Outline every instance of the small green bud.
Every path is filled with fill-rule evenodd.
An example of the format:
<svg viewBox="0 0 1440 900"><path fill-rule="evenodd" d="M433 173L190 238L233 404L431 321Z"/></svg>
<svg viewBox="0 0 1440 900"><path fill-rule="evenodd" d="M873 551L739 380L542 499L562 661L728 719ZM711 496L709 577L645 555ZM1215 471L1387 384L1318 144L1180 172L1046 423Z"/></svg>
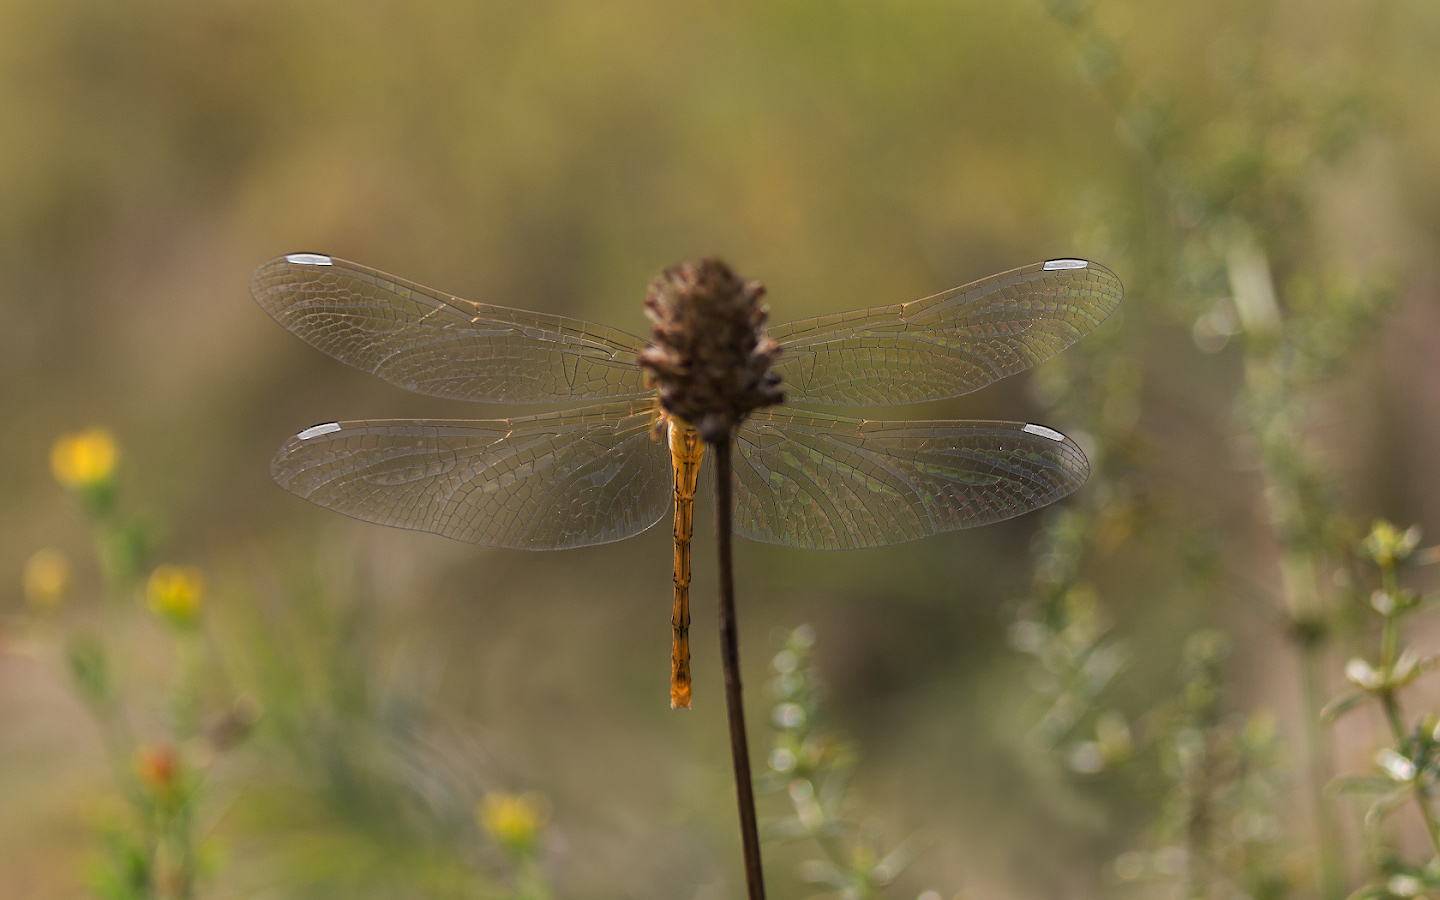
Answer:
<svg viewBox="0 0 1440 900"><path fill-rule="evenodd" d="M1413 554L1420 541L1421 533L1416 525L1402 532L1397 526L1382 520L1377 520L1372 527L1371 531L1361 543L1359 553L1383 568L1389 568L1405 561Z"/></svg>

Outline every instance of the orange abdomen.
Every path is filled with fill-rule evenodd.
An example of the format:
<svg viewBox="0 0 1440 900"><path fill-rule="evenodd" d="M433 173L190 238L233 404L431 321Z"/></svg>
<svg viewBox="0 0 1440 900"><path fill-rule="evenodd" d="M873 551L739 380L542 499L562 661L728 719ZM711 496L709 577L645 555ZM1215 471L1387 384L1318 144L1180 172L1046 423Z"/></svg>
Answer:
<svg viewBox="0 0 1440 900"><path fill-rule="evenodd" d="M673 642L672 647L671 708L689 708L691 695L690 658L688 643L689 617L690 549L693 529L693 508L704 444L698 433L686 423L672 417L668 421L667 434L674 472L675 515L674 520L674 603L672 615Z"/></svg>

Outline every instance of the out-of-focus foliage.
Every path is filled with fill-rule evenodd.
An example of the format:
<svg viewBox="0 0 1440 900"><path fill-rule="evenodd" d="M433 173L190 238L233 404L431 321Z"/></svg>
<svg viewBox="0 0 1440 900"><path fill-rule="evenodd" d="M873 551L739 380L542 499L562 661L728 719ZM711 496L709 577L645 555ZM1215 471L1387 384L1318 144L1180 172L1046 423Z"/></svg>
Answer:
<svg viewBox="0 0 1440 900"><path fill-rule="evenodd" d="M1245 428L1236 461L1257 471L1264 506L1256 511L1273 532L1275 588L1256 589L1253 574L1210 581L1211 593L1258 593L1282 625L1301 682L1299 718L1310 787L1310 820L1289 819L1291 841L1314 838L1307 889L1325 897L1342 897L1356 853L1345 845L1326 786L1331 772L1330 737L1320 728L1332 643L1355 627L1343 604L1351 569L1348 546L1355 540L1354 516L1347 513L1333 459L1323 452L1320 425L1325 385L1353 365L1394 298L1393 255L1375 259L1329 246L1313 224L1327 175L1337 178L1377 128L1382 89L1344 67L1267 53L1263 42L1225 47L1212 80L1222 104L1197 116L1199 104L1160 92L1133 69L1133 49L1111 34L1094 4L1054 2L1049 11L1074 35L1080 72L1105 97L1151 179L1144 189L1148 205L1164 213L1163 225L1148 221L1130 245L1138 263L1171 295L1163 312L1187 320L1197 349L1216 354L1237 337L1243 356L1234 395L1236 418ZM1148 865L1134 852L1121 857L1116 872L1127 881L1151 872L1169 877L1185 897L1286 896L1297 886L1278 829L1259 825L1283 794L1251 741L1234 739L1215 705L1221 676L1212 669L1215 652L1195 650L1181 691L1182 727L1161 740L1160 771L1173 785L1156 821L1173 842ZM1083 667L1091 654L1103 659L1092 602L1077 617L1044 588L1015 627L1016 644L1046 662L1049 712L1041 732L1052 746L1065 742L1076 725L1105 721L1109 667L1098 678ZM1077 543L1073 529L1050 529L1039 566L1060 557L1071 582L1082 555L1103 540L1103 528L1084 528ZM1357 659L1346 670L1384 694L1401 667L1407 681L1419 673L1417 658L1400 667L1387 635L1381 675ZM1076 755L1099 744L1091 740L1070 751L1071 768L1088 773L1106 768L1104 754ZM1417 799L1429 832L1435 832L1424 792ZM1195 649L1215 645L1209 631L1190 638ZM1193 572L1184 588L1197 595L1206 582ZM1365 546L1387 543L1378 527ZM1396 741L1405 730L1392 713Z"/></svg>
<svg viewBox="0 0 1440 900"><path fill-rule="evenodd" d="M100 852L89 868L89 889L104 900L185 900L200 895L217 859L206 842L201 800L206 775L220 754L234 746L249 728L252 717L233 713L246 707L238 701L218 712L205 708L216 700L215 679L199 629L205 589L199 568L165 564L154 567L142 592L134 575L149 566L152 557L144 533L120 501L117 443L110 432L94 427L82 433L61 435L51 447L51 473L77 502L95 541L103 589L83 597L68 598L70 577L68 560L56 550L38 550L27 563L25 587L36 611L27 631L37 657L67 663L75 694L85 705L101 738L119 808L108 813L98 832ZM149 609L168 639L161 642L172 668L159 698L134 690L135 665L129 656L137 646L134 611L142 594L148 594ZM208 732L200 724L214 714L229 718L228 729ZM165 709L146 708L160 698Z"/></svg>
<svg viewBox="0 0 1440 900"><path fill-rule="evenodd" d="M823 857L806 859L797 867L801 880L819 888L815 896L831 896L845 900L871 900L885 895L885 889L905 872L924 846L916 835L887 848L877 823L862 819L863 808L849 790L856 761L854 747L821 727L823 685L812 666L811 651L815 641L814 629L807 625L791 630L771 664L776 673L771 685L775 702L770 719L776 734L768 758L768 772L761 778L761 789L787 796L790 810L765 825L763 837L776 842L807 840L822 851Z"/></svg>
<svg viewBox="0 0 1440 900"><path fill-rule="evenodd" d="M1146 4L1127 0L664 3L659 1L355 5L328 0L97 5L5 0L0 28L0 606L0 896L49 898L154 885L162 868L213 897L727 896L739 890L717 657L695 639L696 710L666 710L669 529L621 544L548 556L488 551L352 523L306 507L270 484L266 460L286 435L332 419L495 414L407 394L338 366L278 329L245 296L250 270L278 253L309 249L353 258L470 298L580 316L639 333L644 283L664 265L714 252L767 283L774 321L914 298L1043 257L1089 256L1119 272L1129 292L1115 320L1037 371L971 397L894 414L1039 420L1078 436L1092 460L1093 481L1062 508L986 530L846 555L739 546L740 617L754 723L765 709L766 634L813 622L812 666L826 675L825 731L779 729L799 765L807 740L845 732L854 748L807 775L818 799L832 774L865 801L828 814L853 825L837 860L805 840L770 847L774 896L805 896L792 866L819 857L857 891L903 835L924 831L929 847L885 895L933 883L970 897L1339 896L1354 888L1420 897L1433 881L1423 809L1432 741L1424 605L1370 603L1388 563L1354 552L1377 516L1439 534L1440 324L1434 249L1440 236L1440 15L1426 2ZM1384 782L1398 810L1368 831L1330 781L1339 772ZM1404 670L1407 718L1386 722L1384 690ZM1354 711L1322 724L1320 708L1337 694ZM113 734L117 702L136 728L122 743ZM697 536L697 584L706 584L705 528ZM714 614L696 594L694 633ZM202 582L160 564L199 564Z"/></svg>
<svg viewBox="0 0 1440 900"><path fill-rule="evenodd" d="M1440 653L1406 643L1403 624L1440 598L1401 585L1400 569L1433 561L1433 553L1416 554L1421 532L1416 526L1403 530L1381 519L1355 548L1355 556L1371 570L1360 579L1355 599L1381 618L1378 647L1349 660L1344 671L1351 688L1333 699L1321 713L1329 722L1370 701L1380 706L1390 735L1376 751L1371 775L1346 777L1335 781L1337 791L1367 797L1364 822L1371 865L1370 878L1354 895L1365 899L1428 896L1440 890L1440 819L1433 795L1440 773L1440 710L1430 708L1418 716L1403 709L1400 695L1421 677L1434 670ZM1398 844L1386 820L1405 805L1417 812L1430 846L1417 855ZM1364 587L1374 587L1367 599Z"/></svg>

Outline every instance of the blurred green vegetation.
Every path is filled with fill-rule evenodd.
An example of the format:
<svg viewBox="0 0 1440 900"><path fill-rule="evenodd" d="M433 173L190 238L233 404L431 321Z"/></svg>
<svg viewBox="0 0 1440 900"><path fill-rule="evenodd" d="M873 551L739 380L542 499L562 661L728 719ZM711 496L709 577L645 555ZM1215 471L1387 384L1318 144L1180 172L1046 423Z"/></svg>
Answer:
<svg viewBox="0 0 1440 900"><path fill-rule="evenodd" d="M1032 420L1078 434L1095 464L1092 483L1060 508L994 527L880 550L828 555L741 544L740 623L753 723L786 702L819 716L819 696L767 698L775 635L811 622L816 643L790 669L827 686L818 736L849 734L767 802L775 821L801 824L770 856L774 896L809 896L806 873L866 897L892 869L876 867L915 835L926 850L882 889L893 897L1267 897L1422 896L1437 880L1426 816L1437 698L1420 662L1440 641L1421 600L1434 586L1422 547L1385 557L1376 516L1440 536L1440 303L1440 10L1419 0L1146 4L1125 0L665 3L656 0L408 5L151 0L126 6L0 1L0 622L0 897L118 896L163 869L170 897L737 896L740 889L712 605L695 596L695 711L668 711L669 530L615 545L543 556L481 549L345 521L287 496L268 481L269 454L300 427L337 418L474 415L473 408L408 394L334 363L278 329L245 295L252 267L284 251L333 252L474 299L582 316L640 334L643 285L663 265L713 252L767 285L774 320L905 300L1044 257L1089 256L1118 271L1129 291L1119 316L1056 361L976 395L893 414ZM54 438L98 425L114 432L118 455L92 442L51 471ZM803 756L811 725L782 719L773 749ZM847 805L811 809L826 776L842 777ZM840 844L808 846L827 822L842 830ZM697 550L696 585L709 584L710 556ZM1333 697L1351 712L1321 721Z"/></svg>

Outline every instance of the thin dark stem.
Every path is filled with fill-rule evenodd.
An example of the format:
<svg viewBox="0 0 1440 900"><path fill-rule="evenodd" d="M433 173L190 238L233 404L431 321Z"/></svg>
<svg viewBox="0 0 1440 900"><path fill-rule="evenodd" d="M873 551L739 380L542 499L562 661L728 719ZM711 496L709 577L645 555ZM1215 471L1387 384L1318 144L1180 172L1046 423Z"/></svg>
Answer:
<svg viewBox="0 0 1440 900"><path fill-rule="evenodd" d="M719 624L728 718L748 894L749 900L764 900L765 895L755 806L744 717L734 597L731 473L731 436L727 433L723 440L711 445L715 461L716 485L716 509L719 579Z"/></svg>

